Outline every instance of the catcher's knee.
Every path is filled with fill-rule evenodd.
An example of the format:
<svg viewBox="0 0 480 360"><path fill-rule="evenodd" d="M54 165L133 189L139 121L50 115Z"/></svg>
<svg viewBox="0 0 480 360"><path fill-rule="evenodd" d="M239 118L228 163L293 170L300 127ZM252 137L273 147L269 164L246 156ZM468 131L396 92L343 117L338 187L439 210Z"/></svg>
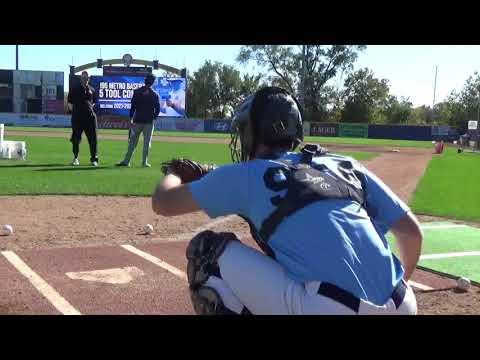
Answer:
<svg viewBox="0 0 480 360"><path fill-rule="evenodd" d="M207 230L196 235L190 242L186 250L187 264L187 275L192 303L195 311L198 315L229 314L236 314L225 306L220 296L216 290L211 287L205 285L210 276L221 277L218 261L229 242L239 240L233 233L217 233Z"/></svg>
<svg viewBox="0 0 480 360"><path fill-rule="evenodd" d="M187 266L187 275L190 288L194 288L204 284L208 279L209 277L213 275L221 278L220 271L218 264L218 260L229 242L234 241L239 241L237 237L232 233L225 232L221 233L218 233L208 230L198 234L192 239L187 247L186 256L188 261Z"/></svg>

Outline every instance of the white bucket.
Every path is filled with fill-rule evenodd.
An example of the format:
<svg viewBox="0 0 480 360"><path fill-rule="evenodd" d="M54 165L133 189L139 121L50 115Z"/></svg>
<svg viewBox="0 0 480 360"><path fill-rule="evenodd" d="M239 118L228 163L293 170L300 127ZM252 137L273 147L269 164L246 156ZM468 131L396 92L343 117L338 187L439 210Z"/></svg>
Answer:
<svg viewBox="0 0 480 360"><path fill-rule="evenodd" d="M19 160L26 160L27 153L26 144L24 141L3 141L0 148L0 158L6 159Z"/></svg>

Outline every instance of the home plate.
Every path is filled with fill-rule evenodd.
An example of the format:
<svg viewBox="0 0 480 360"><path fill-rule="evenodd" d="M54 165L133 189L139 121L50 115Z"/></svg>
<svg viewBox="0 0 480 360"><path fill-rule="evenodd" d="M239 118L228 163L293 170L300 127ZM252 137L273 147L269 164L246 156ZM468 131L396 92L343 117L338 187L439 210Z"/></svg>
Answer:
<svg viewBox="0 0 480 360"><path fill-rule="evenodd" d="M79 272L67 272L66 276L74 280L82 280L86 281L106 283L111 284L127 284L139 277L144 275L144 272L136 267L132 266L132 267L115 268L100 270L89 271Z"/></svg>

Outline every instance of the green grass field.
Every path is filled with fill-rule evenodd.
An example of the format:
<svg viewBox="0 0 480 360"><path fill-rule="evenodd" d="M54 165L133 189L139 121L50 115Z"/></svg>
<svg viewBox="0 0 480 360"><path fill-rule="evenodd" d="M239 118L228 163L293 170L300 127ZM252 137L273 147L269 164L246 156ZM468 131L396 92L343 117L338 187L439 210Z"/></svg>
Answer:
<svg viewBox="0 0 480 360"><path fill-rule="evenodd" d="M447 218L480 221L480 154L466 153L459 154L452 148L447 148L442 155L433 157L428 166L426 173L419 183L410 204L415 213L441 216Z"/></svg>
<svg viewBox="0 0 480 360"><path fill-rule="evenodd" d="M52 131L65 134L65 138L15 137L28 141L29 161L19 166L7 161L0 161L0 166L4 166L0 175L0 194L30 193L74 193L78 191L83 194L88 193L89 189L96 190L95 194L122 194L143 195L148 193L154 182L148 180L153 169L145 169L131 170L113 183L109 182L109 176L117 176L122 169L118 169L113 166L121 157L126 147L126 141L100 140L101 166L95 174L88 168L71 169L65 166L70 160L70 144L67 140L71 129L63 128L33 128L7 127L6 136L10 130L39 131L39 132ZM468 153L458 155L453 148L447 148L443 155L434 157L409 204L416 213L434 215L457 219L480 221L480 186L476 184L480 178L480 155ZM225 144L182 144L154 142L151 160L153 165L176 155L196 158L202 161L211 161L221 164L229 161ZM401 141L373 139L317 137L307 137L306 141L316 141L327 145L332 143L341 144L403 147L401 146L432 147L431 142ZM225 138L229 134L178 132L155 132L164 136L188 136ZM46 181L38 183L43 185L36 185L38 174L47 174L60 181L62 185L53 185ZM88 165L88 152L86 139L83 140L81 155L81 162ZM127 136L127 130L111 129L101 129L100 134L118 134ZM365 152L350 154L359 160L366 160L375 155ZM127 190L133 178L140 184L136 191ZM101 181L102 185L88 185L89 178ZM140 152L137 151L134 163L140 164ZM79 182L69 180L72 173L79 177ZM16 184L5 183L13 176L17 178ZM37 166L37 164L45 164L47 168ZM144 175L136 177L137 172ZM11 167L5 167L7 162ZM29 182L35 183L27 186Z"/></svg>
<svg viewBox="0 0 480 360"><path fill-rule="evenodd" d="M15 136L8 139L26 141L28 153L27 161L0 160L0 195L39 194L126 195L150 196L154 187L161 177L158 164L173 157L181 156L204 162L223 164L230 162L230 154L225 144L171 143L153 142L150 160L153 168L147 169L140 167L143 142L139 141L135 155L131 162L132 168L118 168L114 165L121 160L127 148L127 140L101 140L99 144L100 166L96 168L90 166L88 146L86 139L82 140L79 159L81 164L86 166L74 167L68 165L72 159L70 143L67 136L63 138L53 137L23 137ZM359 160L367 160L379 154L360 152L343 153Z"/></svg>
<svg viewBox="0 0 480 360"><path fill-rule="evenodd" d="M326 144L363 145L375 146L396 147L433 148L433 144L429 141L391 140L385 139L371 139L359 138L337 137L320 137L306 136L304 141ZM190 137L213 138L229 138L230 134L218 133L200 133L196 132L164 131L156 131L154 135L177 137ZM6 134L9 130L14 131L19 131L60 132L69 133L72 131L68 128L55 128L33 127L10 127L6 127ZM100 129L99 134L127 134L127 130L121 129Z"/></svg>
<svg viewBox="0 0 480 360"><path fill-rule="evenodd" d="M188 137L211 138L229 138L230 134L218 133L208 133L192 132L170 131L155 131L155 135L163 136L176 137ZM42 132L65 133L71 133L71 128L58 128L36 127L17 127L5 126L5 132L7 135L9 131ZM98 132L99 134L112 135L127 135L128 130L124 129L99 129Z"/></svg>
<svg viewBox="0 0 480 360"><path fill-rule="evenodd" d="M447 222L436 222L432 223L423 223L424 241L422 248L422 254L433 254L453 252L457 252L480 251L480 229L467 226L455 228L443 228L440 226L450 224L452 224ZM392 235L389 234L387 237L393 248L396 249L396 245L394 244ZM440 227L435 228L436 224Z"/></svg>
<svg viewBox="0 0 480 360"><path fill-rule="evenodd" d="M480 282L480 262L478 256L473 256L469 257L436 259L424 260L419 262L419 265L430 269L439 271L453 275L458 276L466 277L476 282Z"/></svg>
<svg viewBox="0 0 480 360"><path fill-rule="evenodd" d="M436 254L456 253L465 252L476 252L480 251L480 229L467 226L458 227L454 224L446 222L423 223L424 241L422 247L422 256ZM431 259L420 259L419 265L428 268L453 275L467 277L475 281L480 282L480 256L456 256L454 257ZM387 238L390 245L396 254L398 254L397 247L392 235L388 234Z"/></svg>

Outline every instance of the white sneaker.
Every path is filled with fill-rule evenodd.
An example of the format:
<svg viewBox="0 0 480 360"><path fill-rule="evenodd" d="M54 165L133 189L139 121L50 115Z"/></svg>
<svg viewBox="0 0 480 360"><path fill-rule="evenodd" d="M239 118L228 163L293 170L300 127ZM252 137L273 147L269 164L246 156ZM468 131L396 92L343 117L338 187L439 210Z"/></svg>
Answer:
<svg viewBox="0 0 480 360"><path fill-rule="evenodd" d="M96 161L95 161L91 163L93 165L91 166L97 167L98 166L98 162Z"/></svg>
<svg viewBox="0 0 480 360"><path fill-rule="evenodd" d="M79 166L80 164L78 159L76 158L74 158L74 159L71 164L71 165L75 166Z"/></svg>

